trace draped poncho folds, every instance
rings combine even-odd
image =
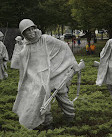
[[[18,58],[18,54],[19,54],[23,47],[23,44],[20,44],[16,43],[14,49],[11,61],[11,68],[15,68],[16,70],[16,66],[18,70],[18,65],[14,63],[15,60],[19,60],[15,58]],[[15,66],[12,65],[17,65]]]
[[[103,48],[100,54],[100,63],[97,76],[96,85],[102,86],[100,85],[105,84],[111,84],[112,86],[112,39],[109,39],[106,43],[105,47]]]
[[[79,70],[78,64],[70,49],[66,43],[55,38],[51,36],[47,35],[43,34],[45,35],[40,35],[36,41],[32,42],[26,42],[26,44],[23,49],[18,56],[19,56],[16,61],[15,61],[13,66],[17,66],[20,71],[20,77],[18,87],[18,93],[13,107],[13,111],[19,116],[19,123],[30,129],[32,129],[38,126],[43,123],[45,119],[45,115],[40,116],[40,109],[42,105],[50,96],[51,90],[58,87],[68,70],[73,67],[75,72],[76,71],[80,71]],[[50,110],[50,106],[48,106],[48,111]]]

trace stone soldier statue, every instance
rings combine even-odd
[[[8,76],[7,72],[5,71],[7,68],[8,54],[7,50],[5,46],[2,41],[3,41],[4,35],[0,30],[0,78],[1,80],[7,78]]]
[[[110,93],[111,98],[112,100],[112,39],[109,39],[106,43],[105,47],[103,48],[100,54],[100,60],[98,72],[97,76],[96,85],[102,86],[100,85],[105,84],[106,84]]]
[[[22,37],[20,36],[18,36],[15,38],[16,42],[13,53],[11,61],[11,68],[15,68],[16,70],[16,66],[12,66],[16,63],[13,62],[18,59],[15,58],[18,58],[18,55],[23,48],[23,44]]]
[[[41,115],[40,110],[40,109],[44,103],[48,100],[51,94],[51,91],[58,88],[59,85],[64,78],[66,74],[68,74],[74,71],[74,72],[78,72],[80,69],[76,60],[69,47],[66,43],[51,36],[44,34],[43,36],[41,32],[34,23],[29,19],[24,19],[19,23],[19,28],[22,34],[26,41],[24,47],[18,55],[18,57],[14,65],[16,68],[20,69],[20,77],[18,87],[18,93],[13,107],[13,111],[19,116],[19,122],[23,125],[29,129],[33,129],[37,127],[41,124],[45,124],[48,128],[53,119],[50,111],[51,107],[49,103],[47,110],[45,114]],[[73,102],[68,99],[68,94],[67,96],[68,90],[67,83],[64,84],[64,85],[59,91],[56,97],[57,101],[65,115],[67,119],[71,119],[73,120],[75,114],[74,113],[74,107]]]

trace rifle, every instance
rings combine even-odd
[[[81,68],[79,72],[78,73],[77,88],[77,96],[71,101],[73,102],[77,100],[79,96],[80,89],[81,77],[81,70],[84,69],[85,65],[83,60],[81,58],[79,65],[80,69]]]
[[[75,74],[73,69],[69,68],[72,70],[70,72],[66,74],[63,80],[57,89],[55,89],[55,90],[48,100],[44,103],[40,109],[40,112],[42,116],[46,111],[47,109],[47,107],[50,103],[52,100],[56,95],[61,88],[69,81],[70,81],[70,80],[73,76]],[[78,73],[78,75],[82,73],[80,73],[79,72],[81,72],[81,69],[85,67],[84,61],[82,59],[81,62],[79,64],[80,70]],[[81,88],[78,88],[78,92],[80,89]],[[79,96],[79,91],[78,94]]]
[[[81,70],[80,72],[79,70],[78,75],[77,88],[77,96],[71,101],[73,102],[77,100],[79,96],[80,89],[81,77]]]

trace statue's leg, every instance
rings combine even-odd
[[[58,103],[65,115],[66,120],[70,122],[71,120],[73,123],[73,119],[75,115],[74,110],[74,106],[73,102],[69,100],[68,96],[67,92],[68,94],[68,89],[65,84],[63,87],[56,96],[56,98],[58,102]]]

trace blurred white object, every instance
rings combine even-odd
[[[20,36],[18,36],[14,39],[17,41],[22,41],[22,37]]]
[[[64,41],[64,35],[61,35],[60,38],[60,40]]]
[[[80,69],[81,71],[81,69],[85,68],[85,64],[83,60],[84,59],[81,59],[79,64],[78,65]]]
[[[94,65],[95,67],[99,67],[99,63],[100,64],[98,61],[94,61]]]

